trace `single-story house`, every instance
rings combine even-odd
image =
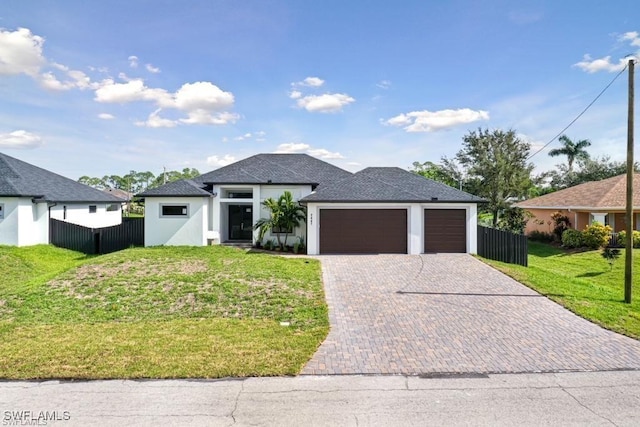
[[[309,254],[353,253],[390,253],[459,252],[477,253],[477,204],[484,201],[480,198],[398,168],[367,168],[354,174],[306,154],[258,154],[200,176],[192,180],[183,180],[145,191],[138,196],[145,198],[145,246],[164,245],[202,245],[231,242],[256,243],[257,232],[253,227],[257,220],[270,214],[261,204],[267,198],[277,198],[285,191],[290,191],[295,199],[307,207],[307,223],[290,232],[289,245],[299,238],[304,239]],[[274,234],[266,234],[266,239],[275,238]]]
[[[20,246],[49,243],[49,219],[52,218],[88,227],[97,228],[121,224],[122,219],[121,208],[122,199],[4,154],[0,152],[0,244]]]
[[[568,217],[572,228],[582,230],[594,221],[611,226],[615,233],[626,229],[625,213],[626,205],[626,174],[598,181],[594,181],[585,183],[517,203],[516,206],[526,210],[532,215],[527,224],[525,233],[529,234],[533,231],[551,233],[554,227],[551,215],[558,212]],[[637,229],[640,218],[640,174],[634,174],[634,194],[633,206],[634,212],[634,228]]]

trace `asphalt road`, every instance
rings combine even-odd
[[[374,425],[625,425],[640,425],[640,371],[513,374],[440,378],[423,378],[415,376],[304,376],[285,378],[261,378],[214,380],[167,380],[62,382],[56,381],[33,382],[15,381],[0,382],[0,425],[109,426],[143,425],[272,426],[329,425],[351,426]]]

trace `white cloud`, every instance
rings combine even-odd
[[[610,55],[599,58],[593,59],[589,54],[585,54],[582,61],[573,64],[573,66],[579,68],[588,73],[594,73],[602,71],[609,72],[619,72],[623,70],[628,63],[629,57],[625,57],[612,61]],[[640,47],[640,34],[635,31],[629,31],[618,37],[618,42],[628,42],[631,47]],[[640,51],[634,54],[636,58],[640,57]]]
[[[188,112],[188,118],[184,119],[180,119],[180,123],[191,124],[198,124],[225,125],[230,123],[234,123],[241,117],[237,114],[228,112],[215,113],[202,109],[196,109]]]
[[[162,109],[158,109],[151,113],[146,121],[141,121],[135,122],[136,126],[144,127],[157,128],[171,128],[177,125],[176,121],[160,117],[159,114]]]
[[[148,88],[142,79],[134,79],[124,83],[117,83],[110,79],[106,79],[101,82],[99,87],[95,92],[95,101],[103,103],[125,103],[137,101],[150,101],[155,102],[161,106],[171,106],[174,102],[172,96],[165,89]]]
[[[160,68],[156,67],[155,67],[151,64],[146,64],[145,67],[150,73],[155,73],[153,74],[160,73]]]
[[[0,148],[17,148],[24,149],[35,148],[41,146],[43,142],[41,137],[33,133],[23,130],[18,130],[8,133],[0,134]]]
[[[292,99],[298,99],[302,97],[302,92],[295,90],[294,90],[290,92],[289,97]]]
[[[387,80],[383,80],[379,82],[375,85],[378,87],[385,90],[389,89],[391,85],[391,81]]]
[[[385,121],[385,124],[393,126],[403,126],[407,132],[431,132],[481,120],[489,120],[489,114],[487,111],[464,108],[455,110],[449,109],[431,112],[427,110],[410,112],[393,117]]]
[[[361,166],[362,164],[358,162],[347,162],[346,164],[350,166]]]
[[[221,157],[215,155],[207,157],[207,164],[212,167],[216,167],[214,168],[225,166],[235,162],[236,158],[231,155],[227,154]]]
[[[137,68],[138,66],[138,62],[139,58],[137,56],[133,55],[132,55],[128,57],[129,65],[132,68]]]
[[[0,30],[0,75],[9,75],[26,74],[35,78],[46,61],[42,52],[44,41],[42,37],[32,34],[30,30],[25,28],[18,28],[16,31]]]
[[[234,97],[232,93],[223,91],[215,85],[209,82],[197,82],[193,83],[185,83],[175,94],[175,104],[178,109],[190,111],[197,109],[220,111],[226,108],[231,107],[234,103]]]
[[[297,105],[300,107],[305,109],[310,112],[331,113],[342,111],[343,107],[355,101],[350,95],[337,93],[335,94],[311,95],[305,96],[297,100]]]
[[[97,116],[101,119],[106,120],[110,120],[115,119],[115,116],[111,114],[107,113],[101,113]]]
[[[331,152],[325,149],[320,149],[312,148],[309,144],[301,143],[284,143],[279,145],[276,149],[275,153],[281,153],[285,154],[292,153],[306,153],[312,156],[324,159],[340,159],[345,158],[340,153],[336,152]]]
[[[311,76],[306,78],[302,81],[292,83],[292,86],[319,87],[321,86],[326,82],[322,79],[317,77],[311,77]]]

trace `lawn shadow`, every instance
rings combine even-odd
[[[595,277],[603,274],[604,272],[600,271],[602,272],[589,272],[578,275],[575,277]]]

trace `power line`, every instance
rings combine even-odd
[[[529,156],[526,160],[530,160],[533,157],[538,154],[554,141],[561,135],[570,127],[591,107],[606,91],[617,79],[617,78],[627,70],[628,65],[625,66],[598,95],[594,98],[592,102],[587,105],[570,123],[538,150]]]

